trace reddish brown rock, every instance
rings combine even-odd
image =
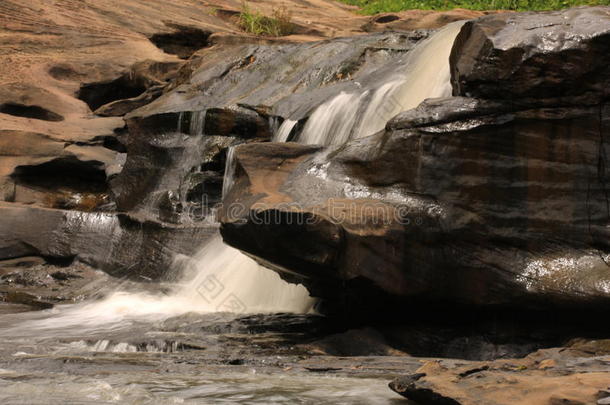
[[[574,404],[602,404],[605,398],[610,397],[607,391],[610,381],[610,359],[607,341],[592,341],[587,343],[591,351],[584,353],[576,345],[558,349],[546,349],[535,352],[522,359],[509,359],[490,362],[471,362],[439,360],[426,362],[414,374],[396,379],[390,383],[390,388],[409,399],[422,403],[433,405],[464,405],[485,404],[494,405],[519,403],[537,405]],[[547,364],[545,368],[541,369],[541,364]]]

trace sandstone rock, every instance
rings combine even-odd
[[[518,403],[537,404],[584,404],[595,403],[606,386],[610,373],[608,356],[596,357],[589,355],[582,356],[579,352],[565,349],[544,349],[522,359],[498,360],[491,362],[453,362],[446,360],[438,361],[436,367],[423,366],[413,374],[397,378],[390,383],[390,388],[409,399],[428,404],[456,404],[467,405],[483,403],[493,405]],[[552,370],[540,370],[537,366],[537,358],[553,355],[556,363]]]
[[[375,32],[393,30],[403,30],[407,31],[425,28],[438,28],[455,21],[474,19],[490,13],[489,11],[480,11],[461,9],[460,8],[445,11],[423,10],[414,9],[395,13],[381,13],[374,16],[362,26],[362,29],[368,32]]]

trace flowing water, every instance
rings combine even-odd
[[[260,266],[250,258],[223,243],[220,236],[214,238],[193,258],[185,258],[175,270],[175,282],[158,293],[122,290],[108,292],[101,300],[61,306],[33,313],[0,316],[0,404],[91,403],[262,403],[363,404],[392,403],[397,397],[387,389],[387,377],[316,376],[295,365],[303,358],[295,355],[284,357],[256,351],[269,346],[272,353],[295,348],[290,338],[285,342],[271,332],[235,334],[235,324],[243,314],[288,312],[296,315],[311,313],[315,303],[303,286],[290,284],[282,280],[277,273]],[[450,94],[448,57],[454,38],[462,24],[456,23],[442,29],[409,52],[406,62],[396,73],[377,86],[352,93],[342,92],[315,109],[297,139],[299,143],[331,145],[372,134],[382,129],[388,120],[399,112],[415,107],[426,98],[445,96]],[[298,121],[287,119],[277,129],[273,140],[283,143],[293,136]],[[204,132],[206,111],[191,115],[190,135],[202,136]],[[232,187],[234,167],[231,148],[228,153],[223,196]],[[236,354],[251,358],[250,364],[243,365],[230,357]],[[229,318],[220,321],[215,317],[228,313]]]
[[[419,44],[409,52],[403,65],[383,83],[374,88],[364,89],[357,93],[341,93],[317,108],[310,117],[298,139],[299,143],[330,145],[344,143],[349,140],[371,135],[383,129],[389,119],[401,112],[414,108],[427,98],[447,97],[451,95],[449,57],[454,40],[463,24],[461,21],[446,26]]]
[[[282,123],[278,130],[274,133],[273,142],[287,142],[294,128],[299,121],[287,119],[282,122]]]

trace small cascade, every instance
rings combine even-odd
[[[249,313],[286,312],[305,313],[311,310],[315,301],[310,297],[306,288],[301,285],[291,284],[282,280],[278,273],[260,266],[252,259],[224,243],[219,235],[213,239],[195,256],[193,265],[185,270],[184,280],[176,295],[208,310],[226,312]]]
[[[14,329],[0,332],[0,336],[19,333],[35,335],[42,333],[50,337],[56,332],[62,335],[70,331],[76,333],[88,333],[112,329],[119,329],[137,321],[157,321],[187,313],[229,312],[238,314],[290,312],[295,313],[306,313],[312,310],[316,300],[310,297],[306,288],[301,285],[291,284],[281,279],[278,273],[260,266],[252,259],[224,243],[219,235],[208,242],[181,270],[180,280],[169,294],[162,295],[144,292],[134,292],[118,291],[111,293],[102,300],[73,305],[59,306],[51,310],[53,316],[23,322]]]
[[[292,131],[298,122],[297,120],[285,119],[277,130],[273,132],[274,134],[272,141],[275,142],[287,142],[290,135]]]
[[[354,126],[357,122],[358,111],[370,92],[366,91],[360,94],[342,92],[334,98],[319,106],[309,118],[298,140],[301,144],[320,144],[324,145],[341,144],[349,140]]]
[[[189,131],[190,135],[194,136],[199,135],[203,135],[205,127],[205,119],[208,111],[204,109],[204,110],[192,112],[190,116],[190,124]]]
[[[228,147],[227,151],[224,176],[223,180],[222,193],[222,198],[223,200],[232,187],[234,182],[235,167],[234,156],[234,147]]]
[[[388,120],[400,112],[414,108],[427,98],[447,97],[451,95],[449,57],[454,40],[464,22],[455,22],[444,27],[419,44],[409,52],[402,67],[386,81],[378,86],[353,93],[343,92],[316,108],[308,120],[298,139],[299,143],[328,145],[345,143],[346,141],[371,135],[383,129]]]

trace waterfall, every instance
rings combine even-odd
[[[272,141],[275,142],[287,142],[289,137],[298,121],[289,119],[285,119],[282,123],[277,131],[275,131]]]
[[[407,54],[405,62],[396,73],[376,88],[368,89],[352,93],[343,92],[316,108],[311,115],[298,139],[299,143],[328,145],[344,143],[350,139],[355,139],[371,135],[383,129],[388,120],[400,112],[415,108],[424,100],[428,98],[446,97],[451,95],[449,57],[454,40],[464,22],[455,22],[444,27],[425,40],[418,44]]]
[[[350,139],[370,135],[382,129],[390,118],[402,111],[415,107],[425,99],[450,95],[451,87],[449,81],[449,55],[454,39],[463,23],[453,23],[440,30],[417,46],[409,53],[404,67],[376,89],[368,89],[355,93],[342,92],[316,109],[310,117],[298,141],[309,144],[340,144]],[[167,298],[169,308],[176,308],[176,302],[184,302],[177,307],[192,311],[273,312],[287,311],[294,312],[306,312],[311,309],[314,303],[303,286],[290,284],[282,280],[277,273],[261,266],[237,250],[225,245],[219,236],[206,244],[195,257],[189,270],[184,272],[182,286]],[[224,198],[232,186],[235,172],[234,149],[228,148],[222,194]],[[273,141],[286,142],[296,124],[296,120],[287,119],[277,128],[277,119],[271,122],[275,130]],[[191,134],[203,134],[205,115],[191,117]]]
[[[290,312],[301,313],[309,312],[315,303],[304,286],[287,283],[281,279],[278,273],[258,265],[255,261],[233,248],[223,243],[222,238],[218,235],[211,239],[194,257],[186,260],[179,276],[179,281],[168,294],[163,295],[144,292],[115,291],[101,300],[54,308],[54,317],[37,320],[19,327],[22,331],[29,330],[35,333],[43,330],[50,335],[53,330],[64,330],[73,328],[82,332],[92,332],[98,329],[121,327],[125,322],[138,321],[156,321],[190,312],[201,313],[211,312],[256,313]]]
[[[224,176],[221,195],[223,200],[232,187],[233,186],[235,170],[234,153],[234,147],[228,147],[227,151]]]
[[[222,311],[239,313],[286,312],[306,313],[312,309],[314,301],[303,286],[287,283],[275,272],[263,267],[239,251],[223,243],[219,234],[204,245],[194,257],[182,260],[183,266],[176,266],[178,281],[167,295],[116,291],[102,300],[55,309],[59,313],[51,318],[37,322],[35,329],[71,326],[92,329],[105,325],[113,325],[131,319],[161,319],[189,312],[213,312]],[[382,129],[388,120],[398,113],[415,107],[425,99],[450,95],[449,70],[449,55],[454,39],[463,23],[459,22],[447,26],[419,44],[407,54],[405,62],[392,76],[375,86],[351,93],[343,92],[315,108],[297,140],[305,144],[340,144],[352,139],[370,135]],[[205,110],[181,115],[178,132],[184,128],[182,120],[188,115],[190,136],[205,136]],[[270,123],[275,130],[273,141],[286,142],[297,124],[297,120],[285,119],[279,127],[277,119]],[[223,198],[232,187],[235,168],[233,148],[228,149],[222,194]]]
[[[306,288],[301,285],[291,284],[282,280],[277,272],[261,267],[252,259],[224,243],[218,235],[205,245],[195,257],[189,269],[188,265],[183,276],[185,280],[174,295],[188,301],[193,311],[197,308],[212,311],[247,313],[280,312],[289,312],[304,313],[309,311],[314,303]]]
[[[326,145],[343,143],[347,141],[357,120],[358,111],[361,105],[366,99],[368,95],[368,90],[361,94],[351,94],[343,92],[327,102],[318,107],[309,118],[299,138],[299,143],[310,144],[322,144]]]
[[[195,136],[204,134],[205,124],[205,119],[207,114],[207,110],[205,108],[204,110],[192,112],[190,119],[190,126],[189,130],[190,134]]]

